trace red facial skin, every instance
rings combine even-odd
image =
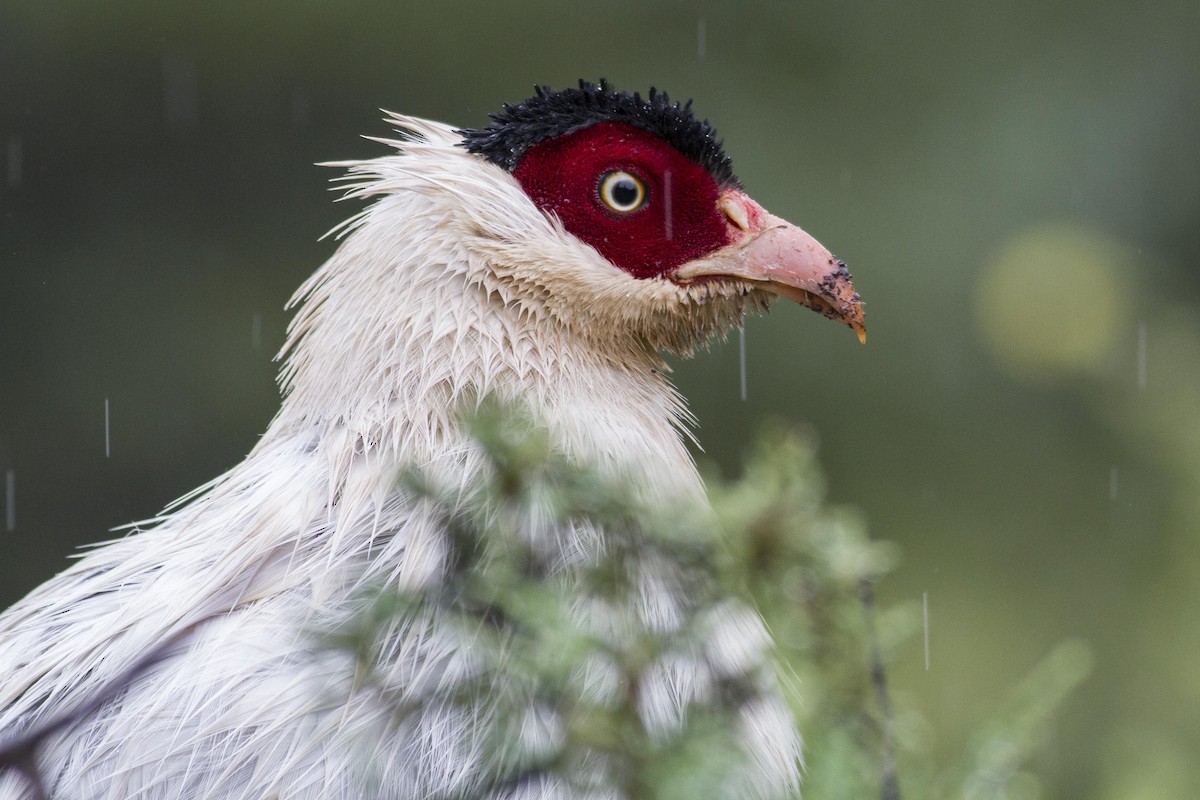
[[[558,217],[568,231],[600,252],[607,260],[637,278],[665,278],[681,265],[729,243],[737,232],[717,206],[721,189],[706,169],[696,164],[655,135],[624,123],[604,122],[536,144],[526,152],[513,174],[530,198],[543,210]],[[607,207],[597,191],[603,176],[619,169],[642,179],[649,200],[638,210],[622,214]]]

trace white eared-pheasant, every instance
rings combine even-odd
[[[681,437],[687,410],[665,376],[662,352],[686,354],[778,296],[794,300],[863,334],[863,312],[844,265],[801,229],[769,213],[743,191],[712,127],[660,92],[642,96],[583,82],[564,91],[539,88],[534,97],[494,114],[488,127],[464,130],[397,114],[388,118],[400,133],[382,158],[337,164],[348,169],[347,196],[371,201],[339,230],[340,246],[292,300],[299,307],[282,354],[282,408],[245,460],[127,536],[91,551],[0,616],[0,746],[54,723],[28,762],[0,773],[0,799],[35,797],[29,763],[49,796],[67,798],[348,798],[623,797],[599,761],[582,784],[545,773],[493,787],[472,729],[490,698],[475,697],[477,715],[437,700],[469,663],[469,644],[443,632],[424,614],[387,626],[377,680],[357,681],[352,657],[314,642],[313,630],[329,630],[352,615],[364,586],[436,586],[446,570],[443,520],[405,490],[400,471],[415,466],[448,485],[469,485],[483,467],[461,413],[492,397],[525,410],[563,456],[633,486],[644,503],[705,505],[704,488]],[[768,696],[740,713],[746,775],[712,790],[712,797],[769,797],[793,791],[799,782],[800,741],[782,701]],[[713,665],[699,656],[657,671],[637,697],[647,728],[667,736],[692,704],[703,704]],[[644,624],[669,625],[686,602],[677,583],[648,578],[629,606]],[[605,536],[562,529],[533,531],[566,569]],[[767,637],[760,621],[752,615],[721,629],[707,651],[747,652]],[[400,714],[408,688],[420,683],[422,693]],[[155,663],[126,674],[148,652]]]

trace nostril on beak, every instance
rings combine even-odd
[[[720,199],[719,208],[736,227],[743,231],[749,230],[749,220],[745,207],[728,194],[726,194]]]

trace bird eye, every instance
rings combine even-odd
[[[636,211],[644,206],[647,200],[647,193],[645,185],[642,180],[627,172],[618,170],[606,173],[601,177],[598,187],[598,193],[601,200],[608,209],[621,214],[626,214]]]

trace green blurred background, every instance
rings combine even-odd
[[[1056,642],[1079,636],[1094,648],[1095,672],[1060,715],[1038,768],[1044,798],[1179,798],[1200,796],[1200,283],[1200,18],[1196,2],[888,2],[458,3],[49,3],[6,0],[0,7],[0,469],[10,496],[0,534],[0,605],[7,605],[63,566],[74,547],[109,537],[108,527],[152,515],[167,502],[239,461],[277,408],[272,356],[283,340],[288,295],[334,248],[317,237],[354,210],[332,204],[322,160],[382,154],[359,134],[387,135],[378,107],[470,126],[540,82],[558,86],[603,76],[626,88],[664,87],[717,124],[746,188],[769,209],[802,225],[849,262],[868,305],[870,344],[860,348],[851,333],[799,308],[780,307],[746,325],[748,400],[740,400],[737,337],[677,367],[713,467],[733,476],[759,422],[774,414],[817,430],[833,500],[862,508],[875,537],[899,542],[905,560],[879,590],[884,603],[929,601],[930,664],[915,641],[891,675],[895,691],[930,722],[915,735],[933,763],[948,756]]]

